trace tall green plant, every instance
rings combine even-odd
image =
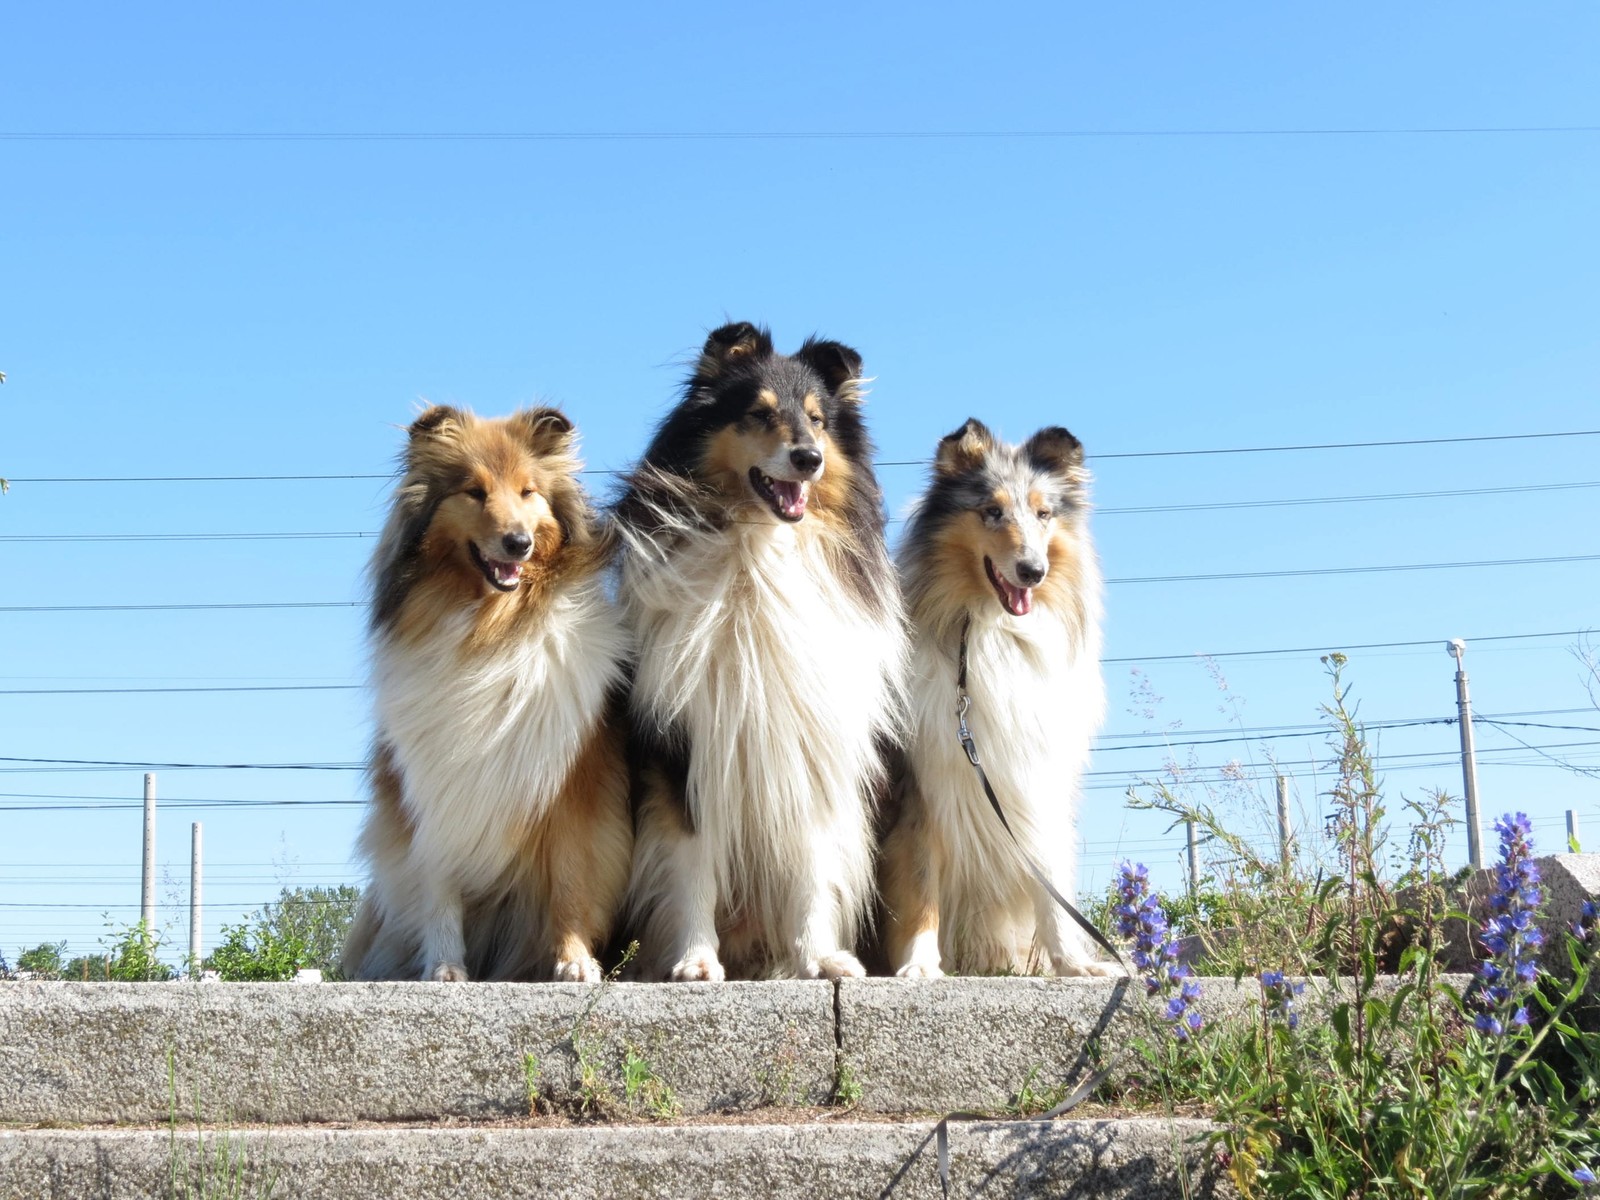
[[[274,982],[291,980],[306,963],[307,951],[305,943],[297,937],[279,933],[270,926],[260,923],[253,928],[242,924],[223,927],[223,940],[207,961],[224,982]]]
[[[265,905],[254,917],[257,929],[284,943],[297,942],[303,947],[301,966],[318,969],[328,976],[338,976],[340,955],[360,900],[360,888],[350,885],[332,887],[283,888],[277,901]]]
[[[1467,1200],[1570,1194],[1592,1182],[1600,1153],[1600,1034],[1591,1010],[1586,1027],[1575,1016],[1595,969],[1597,936],[1592,905],[1572,929],[1559,932],[1559,975],[1544,970],[1536,956],[1547,935],[1539,926],[1539,882],[1526,817],[1510,814],[1497,823],[1502,846],[1489,913],[1477,935],[1486,958],[1472,986],[1463,992],[1441,973],[1437,957],[1444,918],[1468,919],[1445,908],[1444,837],[1451,822],[1449,799],[1438,792],[1406,804],[1411,828],[1403,850],[1389,840],[1386,807],[1363,729],[1350,702],[1343,655],[1326,658],[1334,695],[1327,707],[1335,779],[1326,796],[1337,868],[1313,889],[1281,888],[1278,907],[1241,905],[1233,915],[1264,914],[1268,934],[1294,909],[1290,897],[1311,897],[1292,921],[1310,935],[1287,949],[1307,967],[1284,972],[1286,950],[1259,927],[1241,929],[1232,950],[1242,973],[1257,976],[1262,995],[1259,1019],[1251,1025],[1209,1027],[1177,1051],[1169,1039],[1153,1040],[1144,1059],[1167,1103],[1203,1102],[1217,1115],[1236,1184],[1244,1196]],[[1327,975],[1319,1000],[1327,1019],[1300,1022],[1297,974]],[[1219,821],[1168,792],[1147,805],[1180,815]],[[1378,974],[1387,962],[1395,966],[1392,980]]]
[[[16,966],[16,971],[29,973],[33,978],[51,980],[61,978],[65,968],[65,954],[67,942],[63,940],[56,943],[42,943],[19,954]]]
[[[152,929],[142,920],[131,925],[118,926],[108,922],[106,935],[100,940],[103,948],[103,979],[113,982],[155,982],[171,980],[177,976],[175,969],[160,959],[160,951],[163,944],[160,932]]]

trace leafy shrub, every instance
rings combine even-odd
[[[255,917],[258,928],[269,930],[274,938],[284,941],[298,941],[304,948],[301,966],[321,970],[327,978],[340,978],[339,961],[342,948],[360,901],[360,889],[350,884],[333,887],[283,888],[277,901],[264,906]]]
[[[18,957],[15,970],[19,972],[29,972],[33,978],[52,980],[61,978],[65,968],[65,952],[67,943],[63,941],[56,943],[42,943],[35,947],[21,952]]]
[[[1201,824],[1225,860],[1219,899],[1192,917],[1229,922],[1213,953],[1262,989],[1259,1018],[1251,1024],[1196,1024],[1197,989],[1169,969],[1175,952],[1168,916],[1147,892],[1141,867],[1125,863],[1109,905],[1149,979],[1151,1033],[1138,1047],[1144,1068],[1130,1086],[1155,1091],[1164,1105],[1203,1103],[1220,1121],[1217,1145],[1245,1197],[1479,1198],[1567,1195],[1592,1182],[1600,1157],[1600,1012],[1579,1015],[1600,948],[1593,907],[1568,931],[1541,929],[1539,880],[1526,818],[1517,813],[1498,820],[1501,855],[1488,917],[1477,932],[1486,959],[1465,991],[1444,978],[1436,958],[1446,918],[1468,919],[1447,909],[1442,837],[1451,820],[1447,796],[1407,802],[1412,824],[1404,847],[1391,846],[1383,798],[1362,730],[1347,702],[1343,656],[1328,657],[1335,698],[1327,708],[1337,772],[1328,793],[1330,855],[1309,879],[1255,853],[1249,841],[1230,834],[1212,807],[1187,803],[1165,785],[1143,804]],[[1324,1019],[1301,1021],[1301,976],[1329,976]],[[1534,953],[1559,936],[1561,943],[1542,967]]]
[[[176,970],[160,960],[159,952],[163,943],[160,933],[151,929],[142,920],[132,925],[120,927],[108,924],[108,931],[101,943],[106,952],[102,960],[102,978],[112,982],[159,982],[176,978]]]
[[[218,972],[221,979],[228,982],[270,982],[291,980],[306,963],[307,949],[304,941],[293,935],[281,934],[265,923],[258,922],[253,929],[243,924],[222,927],[223,940],[207,961],[207,965]]]

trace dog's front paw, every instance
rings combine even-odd
[[[1124,967],[1114,961],[1072,958],[1054,960],[1053,966],[1054,974],[1059,977],[1098,977],[1119,978],[1126,977],[1128,973]]]
[[[807,978],[822,978],[831,980],[843,978],[857,978],[866,976],[866,970],[855,956],[845,951],[839,951],[820,956],[815,960],[807,963],[803,973]]]
[[[675,982],[721,982],[725,980],[725,970],[713,951],[706,950],[689,952],[672,967],[670,979]]]
[[[604,974],[597,960],[586,954],[580,957],[557,961],[552,978],[558,982],[598,983],[603,979]]]
[[[430,980],[440,982],[468,982],[469,976],[464,963],[444,961],[433,964],[426,976]]]
[[[938,964],[917,961],[913,961],[900,968],[896,973],[896,977],[908,979],[923,979],[943,977],[944,973]]]

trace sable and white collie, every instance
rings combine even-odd
[[[861,358],[839,342],[808,340],[792,357],[775,353],[768,331],[740,322],[711,333],[677,407],[663,421],[615,507],[621,541],[618,597],[639,645],[630,705],[637,842],[627,911],[641,944],[641,973],[678,980],[722,980],[725,975],[834,978],[865,973],[852,949],[874,896],[872,810],[885,776],[883,748],[901,725],[905,641],[894,572],[885,547],[883,506],[861,413]]]
[[[1058,976],[1121,973],[1091,956],[1088,941],[1036,881],[990,805],[957,737],[958,646],[968,618],[968,720],[981,760],[1021,844],[1065,897],[1073,894],[1078,783],[1105,706],[1100,668],[1101,577],[1087,526],[1089,478],[1081,445],[1065,428],[1044,428],[1020,446],[1004,444],[974,419],[940,442],[929,488],[913,514],[897,558],[912,630],[911,727],[881,868],[890,967],[902,976],[1028,971],[1043,958]]]
[[[597,949],[610,934],[624,895],[633,843],[620,704],[630,645],[601,584],[610,549],[578,483],[574,426],[555,409],[539,408],[494,421],[437,405],[414,421],[393,508],[374,558],[372,627],[377,726],[371,764],[372,806],[359,844],[373,875],[346,947],[343,969],[350,978],[462,981],[472,977],[598,981]]]

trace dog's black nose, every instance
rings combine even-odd
[[[791,451],[790,458],[793,465],[796,469],[808,473],[813,472],[819,468],[823,461],[823,455],[821,451],[813,447],[801,447]]]
[[[525,532],[514,532],[503,535],[502,544],[506,552],[519,559],[528,552],[532,544],[532,536]]]
[[[1024,558],[1016,563],[1015,570],[1018,581],[1024,586],[1031,587],[1035,586],[1043,580],[1046,574],[1045,564]]]

